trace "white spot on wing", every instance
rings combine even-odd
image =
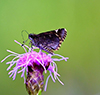
[[[55,30],[57,34],[58,30],[59,29]]]

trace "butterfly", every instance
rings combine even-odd
[[[62,29],[53,30],[46,32],[45,32],[38,34],[29,34],[28,37],[31,41],[30,40],[31,45],[33,45],[41,49],[42,50],[43,50],[51,54],[53,54],[53,51],[59,50],[60,47],[62,42],[63,42],[67,34],[67,32],[65,28],[60,28]]]

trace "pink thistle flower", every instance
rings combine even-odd
[[[23,45],[25,46],[21,46],[24,48],[25,52],[26,53],[20,54],[16,53],[12,51],[8,50],[7,51],[11,53],[11,54],[4,58],[1,62],[2,62],[7,59],[7,58],[11,56],[15,56],[12,60],[6,63],[7,64],[9,64],[9,68],[8,66],[7,71],[10,69],[11,69],[12,66],[17,65],[8,73],[10,78],[11,77],[12,77],[14,81],[16,77],[17,72],[18,73],[21,73],[22,71],[21,77],[23,77],[24,79],[24,81],[26,84],[26,89],[27,87],[28,84],[29,86],[28,82],[25,82],[28,80],[29,76],[30,75],[34,74],[35,75],[34,78],[35,79],[36,77],[37,81],[39,77],[40,78],[42,82],[41,82],[42,84],[40,85],[43,85],[43,70],[46,74],[47,73],[47,69],[48,70],[50,74],[49,75],[47,78],[45,85],[45,86],[44,90],[46,91],[48,80],[51,77],[54,83],[56,79],[63,85],[64,85],[63,82],[62,83],[58,77],[60,76],[57,72],[57,66],[55,62],[55,61],[59,61],[63,60],[67,61],[68,57],[64,57],[58,54],[53,54],[53,55],[44,53],[40,50],[39,52],[36,52],[33,50],[38,48],[34,47],[33,48],[33,49],[28,47],[27,45]],[[53,56],[59,56],[60,58],[61,59],[53,58],[51,57]],[[16,43],[20,45],[22,44],[20,43],[19,42],[15,40]],[[31,93],[33,93],[30,90],[30,88],[28,88],[28,92]],[[26,78],[25,79],[25,74],[27,74],[28,77]],[[44,88],[42,87],[38,86],[42,89]],[[28,48],[28,51],[25,49]],[[32,83],[31,80],[30,83]]]

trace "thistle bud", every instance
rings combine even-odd
[[[27,92],[28,90],[29,95],[38,95],[36,94],[40,91],[39,90],[43,91],[44,84],[44,80],[43,71],[38,71],[40,70],[33,68],[35,67],[29,66],[28,65],[28,70],[27,74],[26,83],[25,81]],[[42,66],[41,67],[42,69]]]

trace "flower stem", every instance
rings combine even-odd
[[[41,91],[42,92],[40,89],[38,95],[41,95]]]

